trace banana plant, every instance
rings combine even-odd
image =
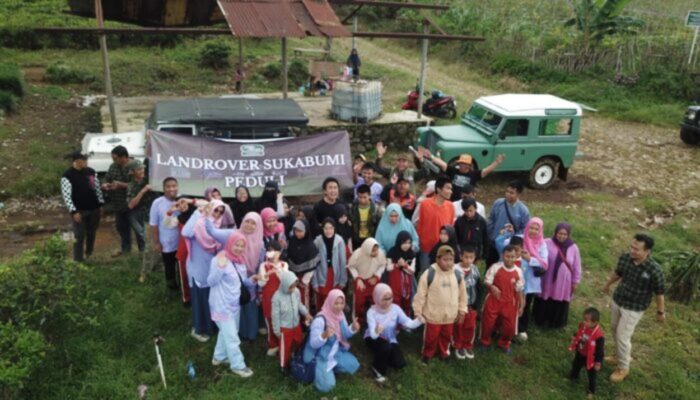
[[[581,51],[582,56],[588,55],[593,47],[598,44],[601,40],[607,36],[618,34],[636,34],[643,25],[643,21],[634,17],[621,15],[626,6],[630,3],[630,0],[570,0],[574,12],[574,16],[565,22],[565,26],[574,27],[581,33],[582,46]]]

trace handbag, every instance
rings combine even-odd
[[[241,286],[240,294],[239,299],[239,304],[241,307],[247,305],[251,300],[251,295],[247,288],[245,286],[242,280],[242,278],[235,265],[233,267],[239,279]]]
[[[546,271],[545,269],[540,266],[533,266],[529,267],[531,268],[535,277],[540,277],[544,275]]]
[[[308,362],[304,362],[304,350],[309,340],[310,329],[301,345],[297,350],[291,359],[290,364],[290,373],[293,379],[304,384],[309,384],[313,382],[315,378],[316,360],[315,356]],[[320,317],[324,323],[324,330],[326,322],[324,315],[320,315],[316,317]]]

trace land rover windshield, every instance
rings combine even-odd
[[[474,125],[475,127],[482,128],[488,134],[494,134],[497,130],[502,120],[502,117],[494,113],[490,110],[478,104],[473,104],[467,113],[463,117],[463,121],[469,125]]]

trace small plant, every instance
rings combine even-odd
[[[26,84],[19,68],[16,64],[4,63],[0,63],[0,110],[3,110],[12,112],[17,110],[19,99],[25,95],[26,91]]]
[[[700,299],[700,253],[692,251],[665,251],[658,254],[658,258],[662,260],[662,263],[667,273],[668,289],[669,298],[686,304]]]
[[[95,81],[95,76],[91,73],[83,69],[69,66],[60,61],[47,66],[45,78],[48,82],[61,84],[68,83],[90,83]]]
[[[220,69],[230,67],[229,57],[230,53],[230,47],[226,44],[222,42],[207,42],[200,52],[200,64],[205,67],[216,69]]]
[[[17,110],[18,104],[18,98],[13,94],[9,92],[4,90],[0,90],[0,110],[4,110],[6,111],[13,112]]]
[[[272,62],[272,63],[265,64],[260,72],[262,76],[269,80],[274,80],[280,78],[282,74],[281,67],[279,63]]]
[[[308,64],[304,61],[300,60],[293,60],[288,67],[288,75],[289,81],[298,87],[306,84],[309,80]]]

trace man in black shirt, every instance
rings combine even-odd
[[[438,157],[431,155],[427,149],[421,148],[425,156],[430,160],[449,176],[452,181],[452,185],[453,189],[451,201],[456,201],[461,199],[461,195],[462,189],[467,185],[471,185],[475,187],[480,179],[484,178],[492,172],[502,163],[505,158],[505,154],[499,154],[492,163],[485,168],[480,170],[474,167],[472,156],[468,154],[463,154],[455,161],[455,166],[450,166],[444,161]]]
[[[87,156],[78,151],[77,150],[66,157],[72,159],[72,166],[63,175],[61,179],[61,188],[63,199],[72,217],[75,240],[73,253],[75,261],[84,261],[84,254],[88,257],[92,254],[94,247],[96,232],[98,228],[101,214],[101,207],[104,203],[100,186],[96,173],[92,168],[87,167]]]
[[[334,209],[339,197],[340,189],[339,183],[337,179],[333,177],[327,177],[324,181],[322,186],[323,192],[323,198],[315,204],[313,209],[316,220],[320,222],[328,218],[336,218]]]

